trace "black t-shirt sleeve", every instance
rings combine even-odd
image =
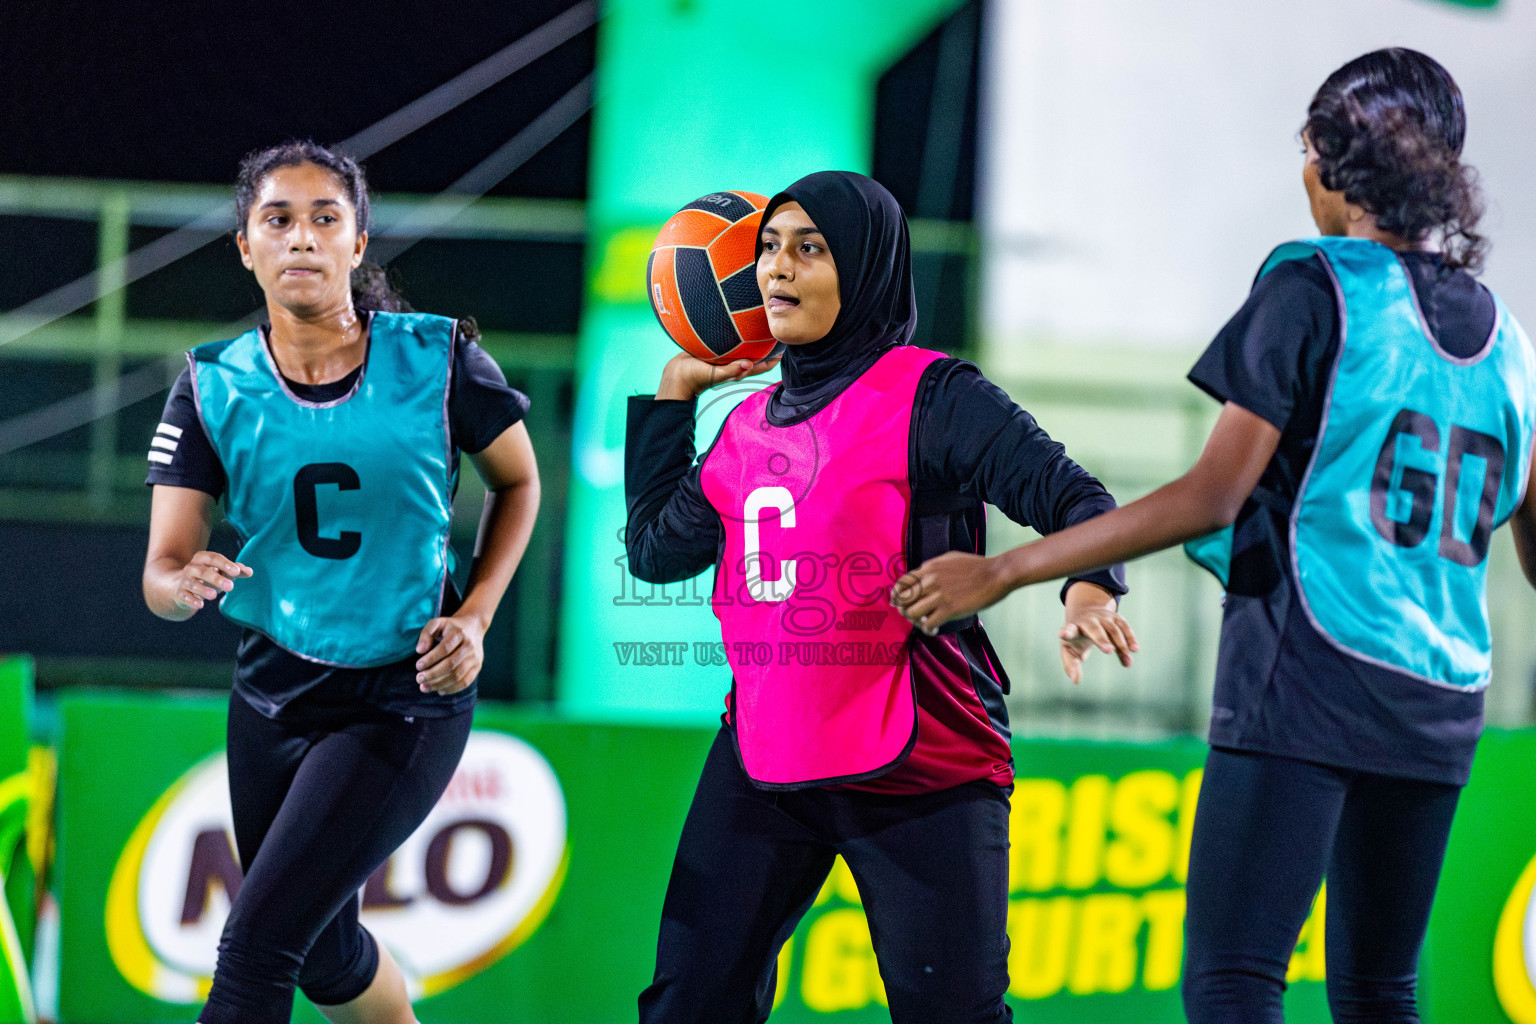
[[[454,346],[452,383],[449,398],[449,420],[453,445],[467,454],[480,453],[507,429],[524,418],[530,406],[528,397],[509,386],[500,368],[487,352],[476,342],[457,338]]]
[[[1337,334],[1338,314],[1334,288],[1319,254],[1310,258],[1283,262],[1256,282],[1247,300],[1216,336],[1188,375],[1190,381],[1222,403],[1229,401],[1257,415],[1284,432],[1314,384],[1316,371]]]
[[[1046,535],[1116,508],[1116,502],[1100,482],[1068,456],[1063,445],[1051,438],[1038,422],[969,362],[954,360],[936,369],[924,395],[920,411],[917,460],[917,487],[990,503],[1013,520]],[[1117,594],[1127,593],[1123,565],[1079,576]]]
[[[198,413],[189,369],[182,372],[172,387],[153,438],[149,440],[147,485],[168,485],[202,490],[215,498],[221,497],[226,485],[225,471],[205,432]]]
[[[715,564],[725,537],[719,515],[702,489],[702,462],[695,462],[694,436],[696,401],[656,401],[650,396],[636,396],[628,400],[625,457],[625,487],[627,503],[626,547],[629,571],[639,579],[659,584],[690,578]]]
[[[497,363],[477,343],[460,339],[455,342],[452,384],[449,397],[450,430],[454,446],[471,455],[485,449],[509,427],[523,419],[530,405],[527,396],[509,386]],[[173,385],[149,451],[150,467],[146,483],[196,488],[219,498],[227,485],[224,469],[204,431],[198,414],[189,370],[184,370]]]

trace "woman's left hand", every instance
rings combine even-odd
[[[1095,647],[1107,654],[1115,653],[1124,667],[1132,665],[1132,655],[1139,650],[1139,644],[1129,623],[1119,614],[1115,596],[1097,585],[1079,579],[1068,588],[1065,598],[1065,623],[1058,633],[1061,644],[1060,654],[1064,672],[1075,686],[1081,681],[1083,660]]]
[[[993,558],[953,551],[926,560],[920,567],[900,577],[892,588],[890,599],[893,606],[927,635],[935,635],[939,627],[947,621],[971,615],[1001,600],[1010,590]]]
[[[476,680],[483,664],[483,642],[485,626],[476,616],[462,614],[432,619],[421,632],[416,649],[423,656],[418,659],[416,681],[422,691],[450,695],[463,690]]]

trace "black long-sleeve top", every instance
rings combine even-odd
[[[930,365],[917,409],[917,436],[911,470],[917,562],[950,550],[984,553],[984,503],[993,504],[1015,521],[1049,534],[1117,507],[1113,497],[1024,411],[968,361],[947,358]],[[979,623],[974,618],[949,624],[934,638],[914,630],[913,671],[919,717],[918,741],[906,761],[890,773],[854,787],[897,794],[934,791],[985,777],[1004,787],[1012,781],[1007,718],[1003,702],[1008,682]],[[714,565],[724,548],[724,525],[702,490],[702,459],[695,460],[694,430],[696,403],[640,396],[629,399],[626,448],[627,548],[630,572],[646,582],[666,583],[689,578]],[[809,387],[779,389],[768,402],[767,419],[776,424],[796,422],[820,410],[871,364],[872,358]],[[1127,591],[1122,565],[1079,577],[1119,596]],[[954,661],[965,658],[969,685],[955,688],[939,681],[954,674],[924,668]]]
[[[1117,507],[1113,497],[1023,410],[967,360],[946,359],[936,363],[920,403],[915,464],[911,477],[915,518],[920,521],[923,559],[951,550],[982,552],[984,540],[983,502],[991,503],[1014,521],[1043,533],[1055,532]],[[702,460],[695,462],[694,431],[695,401],[658,401],[642,396],[630,398],[626,452],[627,542],[630,572],[648,582],[672,582],[696,575],[714,564],[724,539],[720,517],[702,492]],[[769,405],[769,421],[798,420],[843,389],[818,387],[799,402],[781,401],[782,388]],[[1121,566],[1080,577],[1118,595],[1127,591]]]
[[[1209,741],[1215,746],[1266,753],[1355,770],[1459,786],[1467,783],[1484,720],[1484,692],[1426,685],[1397,671],[1343,654],[1313,626],[1291,566],[1289,515],[1319,440],[1331,376],[1341,341],[1340,302],[1322,255],[1283,263],[1256,281],[1249,296],[1191,370],[1188,379],[1219,401],[1236,403],[1281,430],[1278,446],[1258,485],[1270,501],[1249,500],[1238,515],[1217,662]],[[1455,358],[1470,359],[1488,343],[1498,315],[1493,295],[1465,271],[1448,268],[1439,253],[1399,252],[1428,333]]]

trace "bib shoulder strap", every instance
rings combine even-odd
[[[369,332],[376,338],[403,335],[411,335],[450,346],[457,332],[457,320],[439,315],[423,313],[395,313],[379,311],[372,314]]]
[[[1320,236],[1285,242],[1275,248],[1265,260],[1255,278],[1255,283],[1283,263],[1322,255],[1333,277],[1378,271],[1382,268],[1400,268],[1396,253],[1388,247],[1366,239],[1337,236]]]
[[[249,362],[253,355],[259,350],[260,342],[258,329],[254,328],[235,338],[209,342],[193,347],[189,352],[189,357],[194,367],[199,363]]]
[[[1291,261],[1308,259],[1322,251],[1320,247],[1307,240],[1295,240],[1280,244],[1272,251],[1261,266],[1254,279],[1255,284],[1280,264]]]
[[[266,362],[258,329],[253,329],[235,338],[206,343],[192,348],[187,355],[194,401],[205,430],[211,439],[215,437],[217,423],[218,411],[226,407],[234,394]]]
[[[896,391],[908,385],[916,386],[915,376],[932,363],[947,357],[942,353],[909,345],[901,345],[888,350],[868,369],[860,376],[853,386],[871,388],[884,392]]]

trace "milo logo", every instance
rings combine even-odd
[[[1536,858],[1533,858],[1520,875],[1503,909],[1496,929],[1493,954],[1493,969],[1495,988],[1501,1005],[1514,1024],[1536,1024],[1536,892]]]
[[[550,764],[528,743],[501,733],[475,731],[448,790],[422,824],[362,888],[362,921],[401,965],[413,1000],[437,994],[478,973],[518,946],[540,926],[558,894],[567,867],[566,813],[562,790]],[[242,877],[234,842],[224,755],[220,752],[190,769],[157,800],[131,835],[114,868],[107,895],[106,936],[112,960],[125,979],[144,994],[167,1002],[196,1003],[206,997],[215,965],[218,939]]]

